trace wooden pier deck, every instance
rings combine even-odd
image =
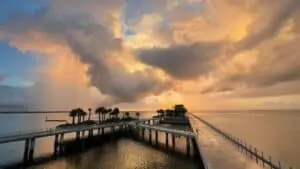
[[[229,169],[259,169],[263,168],[256,164],[256,162],[238,151],[238,148],[234,146],[226,139],[211,129],[205,124],[201,122],[194,116],[190,114],[190,122],[192,127],[195,132],[198,131],[198,134],[196,134],[196,139],[200,148],[200,152],[206,164],[205,163],[207,169],[222,169],[220,168]]]

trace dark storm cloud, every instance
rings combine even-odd
[[[212,67],[211,62],[213,59],[219,55],[221,48],[221,43],[197,43],[190,45],[176,45],[166,48],[155,48],[146,50],[142,50],[138,52],[138,56],[140,60],[149,65],[162,69],[173,77],[179,79],[193,79],[210,71]]]

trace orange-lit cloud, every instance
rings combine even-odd
[[[11,45],[15,46],[22,52],[33,52],[38,56],[47,56],[46,61],[36,70],[38,90],[37,94],[44,98],[52,98],[44,101],[43,107],[56,107],[60,104],[59,99],[68,100],[70,104],[66,107],[78,106],[82,104],[88,106],[99,103],[123,105],[127,108],[139,104],[145,107],[156,107],[160,106],[166,108],[173,104],[181,102],[193,108],[220,109],[262,107],[261,103],[267,102],[260,97],[270,97],[280,100],[293,93],[300,94],[296,87],[300,79],[300,56],[298,52],[300,29],[300,4],[298,0],[275,0],[268,4],[261,0],[231,1],[218,0],[152,1],[141,1],[140,13],[130,17],[129,4],[121,0],[112,1],[104,0],[81,1],[53,0],[48,10],[40,12],[38,16],[33,14],[18,17],[0,27],[0,36],[9,40]],[[133,30],[131,34],[126,33],[127,29]],[[284,90],[288,85],[291,90]],[[54,100],[50,105],[48,100]]]

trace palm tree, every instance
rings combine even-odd
[[[138,112],[136,112],[136,116],[138,120],[139,119],[140,113]]]
[[[78,123],[82,123],[80,122],[84,121],[85,117],[87,114],[83,109],[79,108],[75,109],[77,117],[78,117]]]
[[[164,110],[160,109],[156,111],[158,112],[157,113],[159,117],[163,116],[164,112]]]
[[[109,114],[109,119],[111,119],[111,114],[112,116],[111,112],[112,114],[112,109],[110,107],[108,110],[107,108],[105,114]]]
[[[99,124],[101,121],[101,114],[102,116],[102,120],[103,122],[103,117],[106,111],[105,107],[99,107],[95,110],[95,114],[98,114]]]
[[[86,121],[85,120],[85,116],[87,116],[87,112],[86,112],[82,109],[80,109],[80,114],[82,118],[82,122]]]
[[[81,121],[81,113],[80,108],[76,108],[75,110],[77,118],[77,123],[78,125]]]
[[[75,109],[73,109],[69,112],[69,116],[72,117],[72,123],[74,126],[75,122],[75,118],[77,115],[77,113]]]
[[[119,116],[120,111],[118,107],[117,107],[115,108],[114,108],[111,114],[117,119],[118,119],[118,114]]]
[[[129,117],[129,112],[125,112],[125,115],[128,120]]]
[[[160,109],[156,111],[158,116],[162,116],[161,115],[160,112],[161,114]]]
[[[90,108],[88,108],[89,113],[88,120],[91,120],[91,115],[92,109]]]

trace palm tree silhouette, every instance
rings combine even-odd
[[[80,114],[82,117],[82,122],[86,121],[85,120],[86,115],[87,117],[87,112],[86,112],[82,109],[80,109]]]
[[[87,114],[83,109],[79,108],[75,109],[77,117],[78,117],[78,124],[82,122],[82,119],[84,122],[85,117]]]
[[[72,117],[72,123],[74,126],[75,122],[75,118],[77,115],[76,109],[72,109],[69,113],[69,116]]]
[[[99,124],[101,121],[103,121],[104,117],[103,119],[106,110],[105,107],[99,107],[95,110],[95,114],[98,114]],[[101,114],[102,116],[102,120],[101,119]]]
[[[112,116],[116,119],[118,119],[118,116],[120,112],[118,107],[117,107],[113,109],[111,113]]]
[[[91,115],[92,109],[90,108],[88,108],[89,116],[88,115],[88,120],[91,120]]]
[[[108,114],[109,114],[109,119],[111,119],[111,117],[112,113],[111,115],[112,109],[110,108],[108,109],[106,109],[105,115]]]
[[[128,120],[129,117],[129,112],[125,112],[125,115]]]
[[[156,111],[158,112],[157,113],[159,117],[163,116],[164,114],[164,110],[160,109]]]
[[[139,119],[140,113],[138,112],[136,112],[136,116],[138,120]]]

